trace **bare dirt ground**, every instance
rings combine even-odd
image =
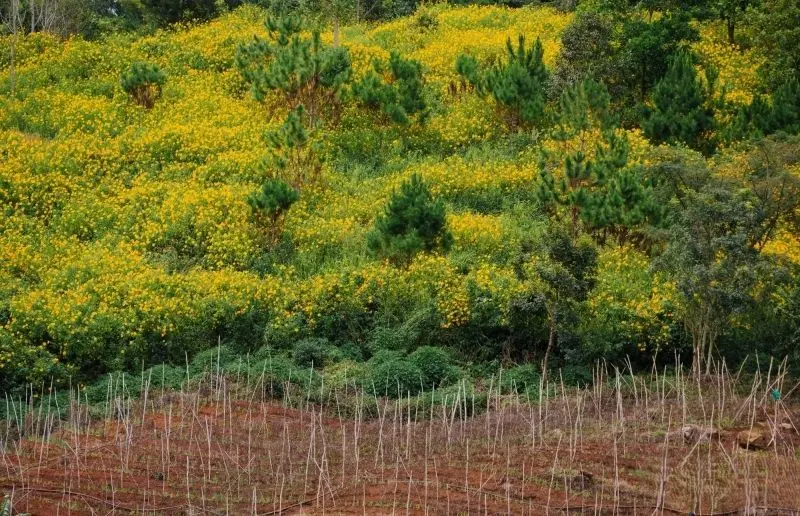
[[[482,398],[465,389],[453,392],[441,406],[406,400],[389,401],[351,393],[334,393],[325,408],[300,399],[266,400],[216,379],[212,386],[176,393],[150,393],[146,402],[109,398],[104,416],[90,416],[85,406],[74,402],[66,416],[27,418],[16,430],[7,423],[0,467],[0,494],[11,495],[15,513],[50,514],[530,514],[800,514],[800,463],[798,457],[800,410],[768,395],[776,380],[758,376],[745,387],[722,375],[701,384],[682,377],[611,377],[584,391],[551,386],[551,396],[529,401],[522,396],[488,391]]]

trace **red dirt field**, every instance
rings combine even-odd
[[[14,512],[36,515],[73,514],[507,514],[800,514],[800,464],[796,451],[800,441],[793,409],[764,396],[764,384],[738,394],[733,385],[697,390],[677,379],[662,379],[654,390],[629,378],[627,388],[618,380],[616,388],[562,391],[556,396],[530,405],[518,396],[489,393],[479,414],[467,418],[475,398],[459,391],[447,404],[434,407],[350,395],[346,418],[342,407],[331,403],[324,409],[308,403],[292,409],[287,401],[262,401],[231,393],[222,381],[214,392],[152,394],[146,403],[116,400],[111,418],[94,419],[78,404],[63,421],[48,420],[19,431],[27,436],[7,440],[0,465],[0,493],[12,495]],[[739,431],[752,429],[759,438],[747,450],[739,443]]]

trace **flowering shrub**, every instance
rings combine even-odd
[[[320,130],[323,145],[318,184],[308,186],[280,221],[254,217],[247,198],[269,179],[263,135],[280,127],[290,109],[281,95],[267,90],[261,103],[252,99],[235,63],[238,45],[266,36],[263,11],[249,4],[204,24],[175,27],[139,37],[112,34],[101,42],[57,39],[39,32],[19,39],[15,95],[0,87],[0,380],[0,390],[25,381],[87,379],[112,369],[175,361],[222,343],[237,352],[269,345],[289,349],[299,339],[315,337],[362,350],[386,341],[406,350],[419,344],[449,344],[464,351],[483,342],[463,337],[471,327],[488,328],[507,338],[515,302],[530,293],[517,264],[536,234],[535,184],[541,147],[556,155],[583,146],[591,158],[600,134],[586,134],[566,142],[524,135],[516,143],[507,137],[493,105],[469,91],[450,92],[457,56],[466,53],[485,63],[502,55],[507,37],[541,38],[545,65],[552,67],[562,31],[572,17],[546,7],[511,9],[494,6],[453,7],[442,3],[426,7],[435,24],[408,17],[383,24],[347,27],[340,35],[351,59],[354,81],[364,78],[375,59],[387,60],[393,50],[421,63],[430,115],[425,127],[375,127],[374,119],[350,102],[342,105],[340,126]],[[649,274],[645,256],[629,248],[607,247],[601,253],[597,287],[587,303],[591,323],[581,330],[597,351],[649,353],[670,343],[675,288],[661,276]],[[450,254],[417,253],[403,269],[370,257],[365,240],[393,193],[416,173],[442,202],[454,240]],[[739,55],[707,34],[695,45],[703,60],[715,64],[731,101],[746,102],[754,80],[749,50]],[[138,109],[120,85],[120,75],[136,61],[152,63],[169,77],[151,110]],[[402,378],[374,373],[377,389],[419,388],[420,367],[404,362]],[[800,263],[797,236],[783,230],[764,251]],[[631,163],[650,160],[654,150],[638,130],[627,130]],[[0,36],[0,86],[7,83],[9,37]],[[275,222],[283,225],[282,237],[268,252],[262,238]],[[320,36],[329,45],[331,33]]]

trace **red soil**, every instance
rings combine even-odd
[[[129,418],[96,421],[78,429],[66,426],[44,438],[26,437],[8,445],[0,464],[0,492],[13,493],[14,511],[36,515],[117,513],[336,514],[432,513],[537,514],[568,512],[595,514],[651,514],[655,512],[711,514],[762,508],[760,514],[791,514],[800,507],[800,465],[794,452],[800,441],[796,431],[776,428],[776,439],[766,451],[742,450],[733,428],[705,441],[684,443],[679,424],[647,416],[646,407],[629,407],[621,420],[611,407],[584,405],[579,413],[574,406],[552,404],[540,422],[537,408],[501,399],[487,413],[464,420],[440,409],[426,416],[387,404],[384,417],[363,421],[334,417],[313,407],[302,411],[271,403],[236,401],[219,402],[172,395],[150,404],[143,420],[141,406],[132,410]]]

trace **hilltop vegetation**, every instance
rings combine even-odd
[[[390,21],[323,20],[317,40],[311,21],[249,4],[192,24],[163,12],[154,27],[64,37],[43,31],[0,36],[0,390],[16,390],[28,382],[88,382],[109,371],[142,369],[160,363],[184,364],[198,353],[223,343],[233,354],[284,353],[299,366],[380,377],[362,378],[415,390],[418,377],[433,386],[525,361],[563,368],[566,381],[589,381],[594,360],[630,361],[633,369],[680,355],[699,371],[720,354],[738,362],[748,355],[796,356],[800,326],[800,241],[797,235],[800,181],[800,92],[797,56],[783,39],[796,11],[776,0],[742,11],[690,10],[664,2],[654,6],[585,1],[574,12],[550,6],[422,6]],[[445,364],[445,371],[424,371],[431,361]]]

